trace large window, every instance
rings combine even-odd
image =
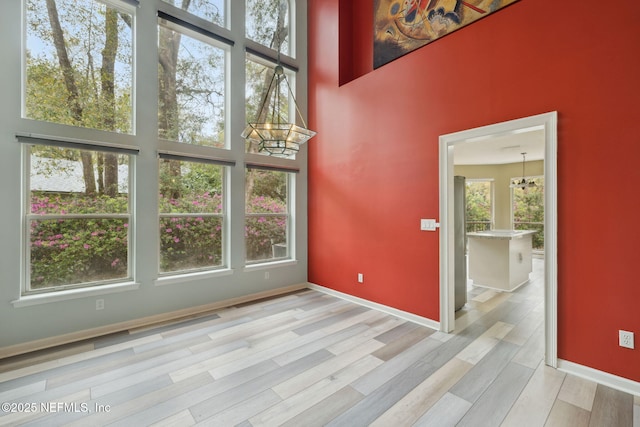
[[[125,3],[119,8],[95,0],[26,0],[26,53],[25,58],[26,80],[26,93],[24,99],[24,114],[26,118],[81,127],[126,133],[133,133],[132,83],[133,79],[132,15],[125,10]]]
[[[466,216],[467,232],[475,232],[489,230],[493,228],[494,214],[493,201],[493,180],[485,179],[466,179]]]
[[[272,49],[278,49],[278,44],[280,44],[280,52],[288,55],[293,56],[294,54],[290,41],[292,32],[290,16],[290,10],[293,2],[289,0],[246,0],[246,36],[250,39]]]
[[[533,249],[539,251],[544,251],[544,177],[528,177],[526,179],[534,182],[535,186],[520,188],[513,188],[512,199],[512,215],[513,229],[520,230],[535,230],[536,232],[533,236]]]
[[[227,18],[227,2],[231,0],[193,0],[189,1],[177,0],[163,0],[165,2],[187,11],[192,14],[220,26],[225,27]]]
[[[246,208],[245,231],[246,259],[247,263],[263,262],[291,258],[290,241],[291,226],[290,217],[290,201],[292,173],[278,170],[265,170],[249,166],[246,172]]]
[[[159,87],[158,113],[159,137],[168,140],[191,144],[218,147],[225,147],[225,118],[226,80],[225,73],[226,51],[221,47],[213,46],[214,41],[194,32],[190,32],[176,24],[161,20],[159,31],[159,65],[158,69]]]
[[[159,205],[160,217],[159,225],[160,241],[160,272],[165,273],[216,268],[224,265],[223,251],[225,231],[224,212],[224,166],[213,164],[165,158],[161,154],[160,165],[160,184]]]
[[[24,153],[22,197],[23,216],[21,266],[22,295],[31,303],[133,289],[139,280],[155,279],[159,285],[231,275],[233,266],[291,260],[295,256],[294,225],[295,174],[301,162],[292,155],[287,158],[259,156],[259,148],[246,144],[240,133],[248,121],[264,119],[259,112],[264,101],[278,100],[282,121],[295,117],[294,92],[299,63],[295,58],[295,0],[245,0],[244,8],[231,0],[18,0],[22,5],[22,87],[20,103],[21,115],[9,119]],[[284,83],[278,92],[267,89],[277,63],[283,64],[291,91]],[[134,234],[134,223],[143,236]],[[55,296],[46,293],[67,290]]]
[[[27,145],[28,187],[28,208],[26,218],[27,248],[26,293],[41,292],[80,286],[104,284],[131,278],[131,241],[130,237],[132,221],[130,206],[131,191],[130,180],[131,155],[115,152],[42,145]]]

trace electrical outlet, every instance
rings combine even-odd
[[[363,273],[358,273],[357,279],[358,277],[358,283],[362,283],[364,282]]]
[[[265,280],[269,280],[270,276],[269,271],[265,271],[264,274],[264,278]]]
[[[629,331],[619,330],[619,346],[631,349],[634,349],[634,333]]]
[[[96,299],[96,310],[103,310],[105,306],[104,301],[104,299]]]

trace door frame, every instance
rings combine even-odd
[[[544,168],[545,190],[544,236],[545,240],[545,279],[544,292],[545,314],[545,364],[557,368],[557,111],[537,115],[439,136],[439,155],[440,183],[439,187],[440,217],[440,330],[447,333],[452,332],[455,326],[454,297],[454,255],[453,198],[454,145],[461,143],[477,143],[495,136],[522,132],[523,129],[534,128],[543,129],[545,136],[545,149]]]

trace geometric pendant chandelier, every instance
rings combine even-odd
[[[264,117],[264,122],[250,122],[243,131],[242,137],[256,144],[260,153],[280,157],[293,157],[299,150],[299,146],[315,136],[316,132],[308,129],[300,112],[296,101],[281,64],[278,51],[278,63],[274,70],[272,78],[266,91],[257,115],[257,119]],[[296,112],[304,126],[295,125],[295,120],[291,122],[284,120],[281,111],[280,87],[284,83],[295,107]]]
[[[280,0],[278,9],[277,26],[275,33],[275,46],[277,50],[277,63],[257,114],[255,122],[249,122],[242,133],[242,137],[256,145],[259,153],[280,157],[294,157],[299,150],[300,145],[304,143],[317,134],[313,131],[308,129],[301,114],[294,96],[280,61],[281,39],[281,29],[285,27],[284,20],[288,6],[288,1]],[[292,121],[285,120],[281,110],[283,106],[281,100],[281,88],[282,84],[286,85],[286,94],[293,103],[295,110]],[[302,126],[296,125],[296,114],[300,119]]]

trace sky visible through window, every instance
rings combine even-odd
[[[189,13],[221,26],[226,27],[226,8],[225,6],[226,0],[192,0],[186,9]],[[179,8],[183,9],[183,0],[162,0],[167,3],[171,4]]]

